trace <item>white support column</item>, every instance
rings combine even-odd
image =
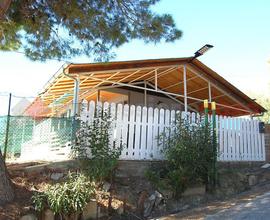
[[[157,70],[155,70],[155,89],[157,92],[158,88],[158,81],[157,74]]]
[[[144,83],[144,89],[145,87],[144,92],[144,106],[148,107],[147,106],[147,89],[146,91],[147,85],[145,80]]]
[[[211,83],[209,82],[208,81],[208,85],[209,99],[210,104],[212,101],[211,87]]]
[[[74,86],[74,91],[73,106],[73,116],[78,116],[79,112],[79,93],[80,87],[79,89],[80,82],[80,78],[77,76],[75,81],[73,82],[75,83]]]
[[[183,68],[183,74],[184,88],[184,110],[186,114],[187,112],[188,107],[187,104],[187,88],[186,73],[186,65],[184,65]]]

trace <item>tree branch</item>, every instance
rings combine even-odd
[[[0,20],[1,20],[3,19],[5,14],[9,8],[11,3],[11,0],[4,0],[0,2]]]

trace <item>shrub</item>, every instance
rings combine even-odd
[[[41,212],[48,208],[52,210],[55,214],[59,214],[62,218],[66,218],[74,214],[80,214],[86,205],[95,195],[95,185],[91,182],[89,180],[86,176],[82,174],[78,174],[70,173],[68,176],[67,181],[62,183],[58,183],[47,187],[46,191],[37,193],[32,197],[33,202],[35,210]]]
[[[116,142],[111,142],[112,132],[112,120],[109,113],[97,107],[93,121],[89,123],[87,122],[81,122],[81,127],[78,133],[77,137],[78,145],[74,148],[79,159],[81,163],[83,169],[90,178],[97,181],[101,181],[105,178],[112,174],[117,164],[120,155],[122,150],[122,144],[120,143],[117,148]]]
[[[187,120],[182,120],[178,115],[175,127],[169,131],[169,135],[162,134],[161,138],[165,141],[164,150],[163,148],[166,160],[166,165],[158,169],[152,168],[146,172],[146,176],[159,188],[169,189],[173,191],[175,197],[179,197],[183,191],[187,188],[188,185],[193,184],[202,183],[208,185],[209,181],[213,176],[212,168],[216,158],[215,155],[216,155],[213,142],[213,136],[211,130],[211,128],[203,123],[191,123]]]

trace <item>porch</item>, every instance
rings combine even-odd
[[[215,101],[217,108],[216,123],[219,153],[218,161],[265,161],[265,148],[264,135],[259,128],[260,124],[254,117],[261,114],[266,110],[215,72],[196,59],[190,58],[172,58],[168,59],[148,60],[87,64],[68,64],[50,79],[34,102],[26,109],[25,114],[34,117],[65,117],[74,116],[78,117],[83,121],[93,120],[96,103],[101,103],[102,108],[110,108],[113,120],[113,134],[111,142],[119,146],[121,140],[124,146],[120,160],[164,160],[161,150],[164,144],[156,138],[168,129],[173,123],[178,113],[187,115],[192,122],[201,120],[204,110],[203,104],[204,100],[208,100],[208,104]],[[64,154],[68,156],[68,147]]]

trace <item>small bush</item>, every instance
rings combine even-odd
[[[90,182],[88,178],[82,174],[75,174],[70,173],[68,177],[66,182],[60,183],[50,186],[43,192],[36,193],[32,198],[35,210],[41,212],[48,208],[52,210],[54,214],[58,214],[62,217],[66,218],[65,217],[81,213],[83,209],[90,200],[92,198],[95,196],[95,185],[91,182]]]
[[[121,154],[122,148],[121,140],[116,140],[121,142],[116,148],[116,142],[111,142],[112,130],[112,120],[108,112],[104,111],[101,109],[97,108],[95,113],[95,117],[91,123],[85,122],[81,122],[81,127],[77,135],[78,143],[74,149],[82,166],[83,171],[92,179],[96,181],[101,181],[103,180],[112,174],[117,165],[120,154]]]
[[[178,117],[174,128],[166,133],[170,135],[163,135],[159,137],[166,141],[163,149],[166,160],[166,165],[158,169],[152,168],[147,171],[146,175],[151,182],[158,188],[168,189],[173,191],[175,197],[179,197],[189,185],[201,183],[208,185],[210,179],[213,177],[212,168],[215,161],[216,155],[213,142],[213,136],[210,128],[207,124],[205,127],[204,123],[191,123],[187,120],[183,120],[179,117]]]

